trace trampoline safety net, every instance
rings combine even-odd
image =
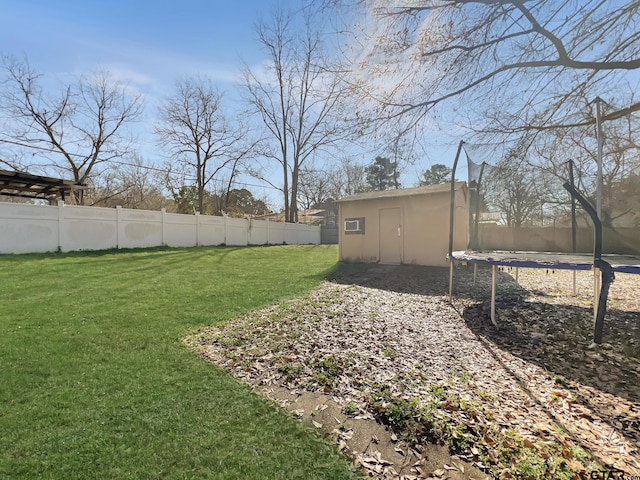
[[[541,154],[529,144],[521,148],[517,146],[499,154],[492,148],[463,144],[468,168],[469,204],[469,251],[520,251],[574,253],[591,253],[594,248],[594,233],[591,218],[563,186],[565,182],[573,186],[596,208],[600,205],[599,217],[602,223],[602,254],[640,255],[640,156],[633,150],[606,156],[602,166],[602,187],[598,196],[597,179],[597,164],[592,155],[576,156],[570,159],[557,158],[555,152]]]

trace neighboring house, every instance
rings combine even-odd
[[[326,208],[322,208],[303,210],[298,210],[298,223],[301,223],[313,225],[335,225],[337,218],[337,206],[332,202]],[[279,222],[284,222],[284,213],[280,212],[281,213],[274,213],[258,216],[254,216],[255,219],[267,220]]]
[[[401,189],[361,193],[337,200],[339,207],[340,228],[339,237],[340,260],[352,262],[398,264],[414,264],[432,266],[448,266],[446,256],[448,252],[451,196],[451,187],[450,183],[406,189]],[[466,182],[456,182],[454,200],[455,209],[454,222],[454,250],[466,250],[468,241],[468,198]]]

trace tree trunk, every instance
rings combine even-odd
[[[299,173],[299,166],[297,162],[296,162],[293,169],[291,183],[290,217],[288,221],[292,223],[298,223],[298,213],[297,196]]]
[[[199,162],[197,170],[197,176],[198,198],[198,210],[201,215],[203,212],[203,197],[204,193],[203,170],[203,166]]]

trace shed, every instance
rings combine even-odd
[[[441,184],[412,188],[361,193],[338,200],[340,221],[339,244],[340,260],[350,262],[394,264],[413,264],[431,266],[448,266],[446,257],[449,247],[449,231],[451,196],[451,184]],[[454,197],[454,250],[465,250],[468,242],[467,188],[465,182],[455,182]]]

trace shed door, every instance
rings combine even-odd
[[[400,208],[387,208],[379,210],[379,259],[380,263],[389,264],[401,264],[401,244],[402,240],[401,233],[401,212]]]

